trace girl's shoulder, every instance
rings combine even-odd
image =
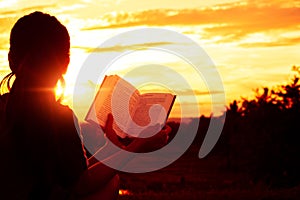
[[[75,119],[76,121],[76,115],[75,117],[74,113],[68,106],[64,105],[61,104],[57,102],[55,106],[55,116],[57,120],[60,120],[65,123],[67,121],[72,121],[72,123]]]

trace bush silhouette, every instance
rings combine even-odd
[[[300,182],[300,159],[299,160],[300,150],[300,136],[299,132],[300,126],[300,83],[299,79],[300,73],[299,67],[293,67],[293,71],[296,71],[296,75],[286,84],[280,85],[272,89],[266,87],[255,90],[255,98],[251,99],[242,98],[240,101],[234,100],[227,109],[227,115],[225,125],[222,136],[222,142],[226,144],[227,164],[229,169],[240,170],[251,174],[254,181],[262,181],[268,184],[272,187],[288,187],[296,185]]]

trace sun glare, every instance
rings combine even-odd
[[[63,85],[61,81],[58,81],[58,82],[55,89],[56,99],[59,100],[60,99],[61,100],[64,94],[65,87]]]

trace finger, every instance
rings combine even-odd
[[[108,115],[108,121],[113,121],[113,116],[110,112]]]
[[[108,115],[105,127],[105,132],[110,131],[113,129],[113,124],[114,118],[113,120],[113,116],[111,113],[109,114]]]
[[[166,125],[165,125],[163,130],[162,131],[166,134],[168,135],[171,131],[172,130],[170,126]]]

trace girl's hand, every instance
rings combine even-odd
[[[104,130],[106,137],[113,143],[120,148],[124,149],[126,147],[120,142],[119,137],[116,133],[113,128],[113,124],[114,120],[112,114],[109,114],[107,120]]]
[[[160,131],[160,126],[158,125],[154,125],[156,126],[150,126],[146,129],[139,135],[143,136],[152,135],[154,130],[156,134],[150,137],[146,138],[135,138],[131,144],[129,145],[131,146],[135,146],[135,152],[141,152],[139,153],[146,152],[151,152],[159,149],[166,145],[168,141],[169,136],[168,136],[171,131],[171,128],[167,125],[162,129]]]
[[[150,126],[140,133],[140,137],[135,137],[131,138],[132,142],[127,146],[126,146],[121,143],[119,138],[113,128],[113,116],[109,113],[107,122],[104,131],[105,133],[107,138],[116,145],[121,148],[129,151],[142,153],[143,152],[149,152],[157,150],[161,148],[167,144],[169,136],[170,131],[171,133],[171,128],[167,125],[162,129],[161,129],[159,124],[152,126]],[[154,135],[150,137],[146,137],[150,135]]]

